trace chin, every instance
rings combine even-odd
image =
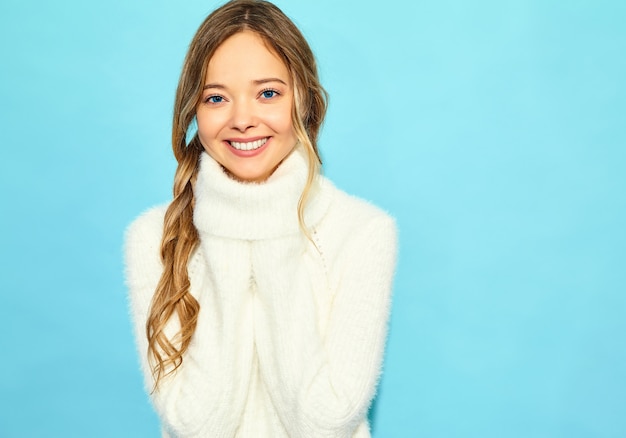
[[[241,182],[256,183],[260,183],[266,180],[273,172],[268,173],[268,174],[251,171],[251,172],[240,171],[234,172],[226,169],[227,173],[234,179]]]

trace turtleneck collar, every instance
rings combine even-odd
[[[268,179],[261,183],[248,183],[236,181],[226,174],[222,166],[205,152],[201,154],[198,176],[194,188],[195,203],[193,223],[200,232],[222,237],[245,240],[254,240],[275,238],[301,232],[297,211],[299,199],[306,184],[308,169],[307,159],[302,146],[297,146],[285,159]],[[332,190],[328,190],[331,183],[319,174],[312,187],[304,216],[306,227],[315,226],[324,215],[330,202]]]

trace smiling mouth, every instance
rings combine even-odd
[[[268,137],[249,142],[243,142],[229,141],[229,144],[235,149],[242,151],[247,151],[259,149],[261,147],[268,141]]]

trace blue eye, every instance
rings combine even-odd
[[[268,99],[270,99],[276,96],[279,93],[275,90],[269,89],[267,90],[265,90],[261,93],[263,98]]]
[[[224,101],[224,99],[222,96],[216,95],[211,95],[213,96],[209,96],[206,100],[206,102],[215,104],[220,103]]]

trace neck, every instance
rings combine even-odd
[[[216,161],[205,152],[201,154],[199,172],[194,188],[195,203],[194,214],[194,224],[200,233],[235,239],[253,240],[274,238],[303,232],[298,217],[298,204],[306,185],[308,174],[308,166],[304,151],[300,145],[291,152],[268,179],[261,183],[243,182],[232,179]],[[304,210],[304,220],[307,227],[315,226],[326,211],[329,200],[323,187],[328,183],[320,176],[315,177]]]

